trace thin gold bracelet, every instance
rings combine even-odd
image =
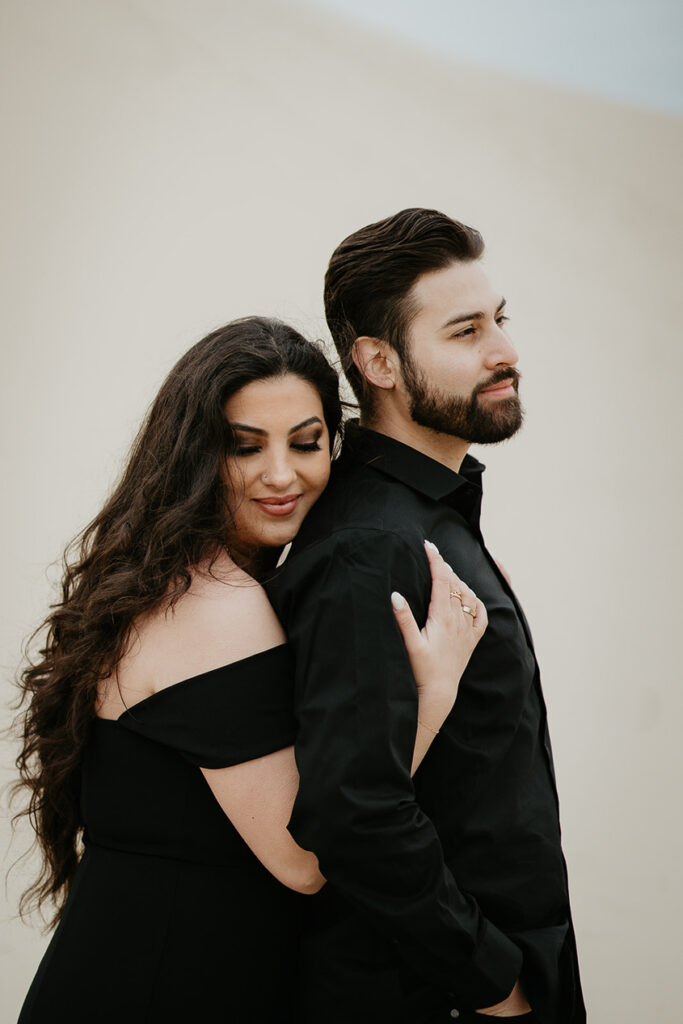
[[[422,721],[418,719],[418,724],[429,731],[430,732],[435,736],[439,734],[439,730],[434,730],[429,726],[427,725]]]

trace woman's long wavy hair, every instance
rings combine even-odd
[[[16,762],[20,777],[13,794],[28,793],[27,801],[16,817],[29,816],[42,858],[40,875],[21,897],[21,914],[51,903],[56,908],[52,924],[58,922],[81,851],[80,775],[84,749],[95,713],[99,681],[114,674],[136,620],[166,601],[171,607],[191,585],[191,567],[212,561],[225,549],[231,502],[224,463],[234,441],[223,411],[226,400],[250,382],[292,373],[311,383],[319,393],[332,446],[340,428],[341,410],[337,376],[320,349],[280,321],[254,317],[229,323],[198,342],[174,366],[157,395],[136,438],[120,481],[99,514],[72,542],[65,553],[61,598],[29,641],[44,640],[37,657],[29,658],[19,677],[20,694],[17,726],[23,745]]]

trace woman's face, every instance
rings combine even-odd
[[[320,395],[312,384],[293,374],[251,382],[225,402],[224,413],[234,432],[236,443],[235,452],[227,457],[227,470],[236,492],[234,518],[228,543],[233,556],[238,553],[249,557],[257,549],[283,546],[294,538],[307,514],[326,486],[330,471],[329,434],[325,423]]]

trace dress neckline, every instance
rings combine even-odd
[[[138,712],[140,708],[165,697],[164,696],[176,691],[179,687],[184,688],[217,676],[238,666],[250,665],[265,657],[272,656],[277,652],[290,650],[286,642],[245,657],[202,672],[171,684],[126,708],[117,718],[108,718],[103,716],[95,715],[95,721],[119,723]]]

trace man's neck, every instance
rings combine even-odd
[[[361,426],[379,432],[419,451],[455,472],[459,471],[463,460],[471,444],[459,438],[426,428],[411,420],[407,420],[402,416],[392,416],[390,412],[385,412],[371,419],[361,416],[360,421]]]

